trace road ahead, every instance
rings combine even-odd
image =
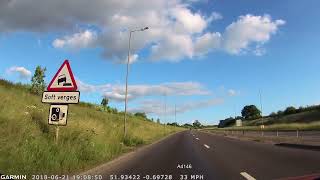
[[[173,135],[159,142],[137,151],[104,166],[102,166],[94,170],[95,172],[103,175],[105,179],[109,179],[113,175],[118,175],[118,179],[122,175],[140,175],[140,179],[144,179],[145,175],[150,175],[150,179],[154,175],[172,175],[173,179],[185,179],[182,177],[188,177],[187,179],[197,178],[196,177],[210,180],[219,179],[217,180],[228,179],[274,179],[292,177],[320,173],[320,151],[314,151],[281,147],[272,145],[249,141],[243,141],[196,131],[185,131]]]

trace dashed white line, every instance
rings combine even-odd
[[[199,140],[199,138],[196,138],[196,140]]]
[[[240,174],[245,178],[248,180],[256,180],[256,179],[246,172],[241,172]]]
[[[205,144],[203,145],[208,149],[211,147]]]

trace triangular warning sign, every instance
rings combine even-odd
[[[77,85],[75,80],[71,69],[68,60],[65,60],[51,81],[47,89],[49,91],[76,91],[77,89]]]

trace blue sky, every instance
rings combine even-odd
[[[266,115],[292,105],[296,107],[320,103],[319,66],[320,64],[318,50],[320,26],[317,22],[320,17],[318,9],[320,1],[268,1],[246,0],[233,1],[229,0],[203,1],[148,1],[106,2],[94,1],[90,4],[73,0],[66,4],[62,1],[48,2],[50,1],[29,0],[25,1],[6,1],[0,3],[0,77],[15,82],[29,83],[31,75],[38,64],[47,68],[46,82],[48,83],[64,60],[68,58],[80,88],[82,101],[100,103],[102,96],[108,97],[111,101],[110,105],[123,110],[123,93],[126,67],[124,63],[127,51],[128,35],[127,29],[149,26],[149,30],[132,34],[132,54],[129,79],[129,108],[131,112],[146,111],[150,117],[159,118],[164,122],[174,122],[174,105],[177,111],[177,122],[182,123],[189,123],[196,119],[205,124],[216,124],[221,119],[240,114],[242,107],[249,104],[260,106],[259,97],[259,89],[262,95],[263,114]],[[61,8],[43,11],[49,7]],[[25,10],[23,15],[20,9]]]

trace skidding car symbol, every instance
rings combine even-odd
[[[65,74],[63,74],[59,76],[58,79],[58,85],[60,85],[60,83],[63,83],[62,86],[71,86],[72,84],[71,83],[67,83],[66,81],[66,77]]]

